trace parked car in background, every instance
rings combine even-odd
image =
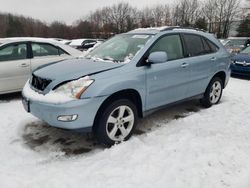
[[[38,38],[7,38],[3,39],[0,39],[0,94],[21,91],[26,82],[30,76],[31,72],[40,66],[50,63],[72,58],[82,56],[82,52],[63,44],[54,41],[54,40]]]
[[[60,42],[60,43],[69,45],[71,42],[71,40],[59,38],[48,38],[59,42]]]
[[[69,43],[70,46],[79,50],[84,51],[88,50],[88,49],[93,47],[97,44],[95,43],[101,43],[105,41],[102,39],[75,39],[73,40]]]
[[[239,53],[233,56],[232,59],[231,67],[232,75],[237,75],[250,76],[250,46],[248,47],[247,47]]]
[[[247,46],[248,43],[250,38],[246,37],[229,37],[227,41],[226,40],[224,45],[227,50],[231,53],[238,53]]]
[[[219,39],[220,43],[221,42],[223,46],[226,46],[227,44],[230,40],[228,39]]]
[[[206,107],[219,103],[223,90],[226,86],[230,75],[230,55],[218,40],[211,34],[191,29],[185,29],[177,27],[162,27],[160,28],[137,29],[127,33],[118,35],[105,42],[88,54],[85,59],[73,60],[68,60],[41,68],[34,71],[30,80],[23,89],[23,105],[28,112],[56,127],[73,130],[84,129],[88,131],[92,130],[100,142],[109,146],[127,139],[132,135],[137,123],[138,117],[143,117],[164,106],[185,100],[196,98],[201,99],[201,103]]]

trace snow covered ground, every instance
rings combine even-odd
[[[250,81],[232,78],[224,93],[221,103],[208,109],[201,108],[196,100],[157,112],[141,121],[135,136],[128,141],[108,149],[98,145],[91,135],[68,132],[50,127],[44,123],[28,114],[23,110],[19,94],[10,95],[10,97],[0,96],[0,115],[1,119],[0,140],[0,188],[33,188],[37,187],[50,188],[58,187],[63,188],[95,187],[116,188],[130,187],[185,188],[219,188],[223,187],[250,188]]]

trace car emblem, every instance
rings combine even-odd
[[[245,60],[243,63],[243,66],[247,66],[247,64]]]

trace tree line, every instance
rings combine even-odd
[[[247,27],[249,32],[250,29],[248,16],[243,20],[244,10],[240,6],[240,0],[208,0],[204,1],[200,0],[178,0],[176,4],[160,4],[140,9],[132,6],[128,3],[123,2],[97,9],[87,15],[83,18],[76,21],[73,25],[68,25],[62,22],[56,21],[48,24],[37,19],[35,19],[18,15],[0,13],[0,37],[26,37],[24,36],[37,37],[63,38],[67,39],[82,38],[107,38],[115,34],[125,32],[140,27],[155,27],[167,25],[176,25],[186,27],[193,27],[203,29],[216,34],[218,38],[227,38],[232,25],[235,20],[242,20],[241,29],[238,29],[239,33]],[[248,25],[244,25],[245,22]]]

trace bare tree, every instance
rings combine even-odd
[[[51,37],[76,38],[88,37],[105,38],[112,36],[114,34],[128,31],[138,27],[150,27],[168,25],[191,26],[206,29],[207,25],[210,32],[216,33],[218,37],[227,37],[232,24],[235,20],[239,19],[242,12],[240,8],[240,0],[177,0],[176,4],[172,6],[165,4],[159,4],[139,10],[126,3],[122,2],[111,6],[107,6],[97,10],[76,21],[73,25],[69,25],[59,22],[55,22],[48,24],[32,18],[9,14],[0,14],[0,37],[13,36],[28,36]],[[249,10],[245,6],[245,11]],[[244,19],[243,15],[241,19]]]
[[[0,37],[5,37],[6,35],[7,28],[8,22],[8,17],[4,14],[0,14]]]
[[[176,25],[185,26],[189,26],[194,24],[199,17],[200,11],[200,5],[198,0],[180,0],[173,8],[173,23]]]
[[[215,32],[219,38],[221,37],[226,38],[228,35],[231,26],[233,21],[239,17],[242,11],[241,12],[240,5],[240,0],[208,0],[204,5],[202,9],[204,14],[208,20],[209,24],[209,31],[211,32]]]
[[[150,7],[147,7],[141,10],[140,13],[140,18],[141,18],[140,22],[141,27],[151,27],[167,25],[171,25],[171,18],[170,7],[166,4],[167,5],[163,5],[159,4],[149,8]]]
[[[135,11],[133,7],[132,7],[127,3],[119,3],[117,4],[112,6],[107,9],[109,14],[108,15],[108,20],[112,23],[114,24],[116,32],[119,33],[126,31],[127,31],[128,21],[133,21],[133,12]]]

